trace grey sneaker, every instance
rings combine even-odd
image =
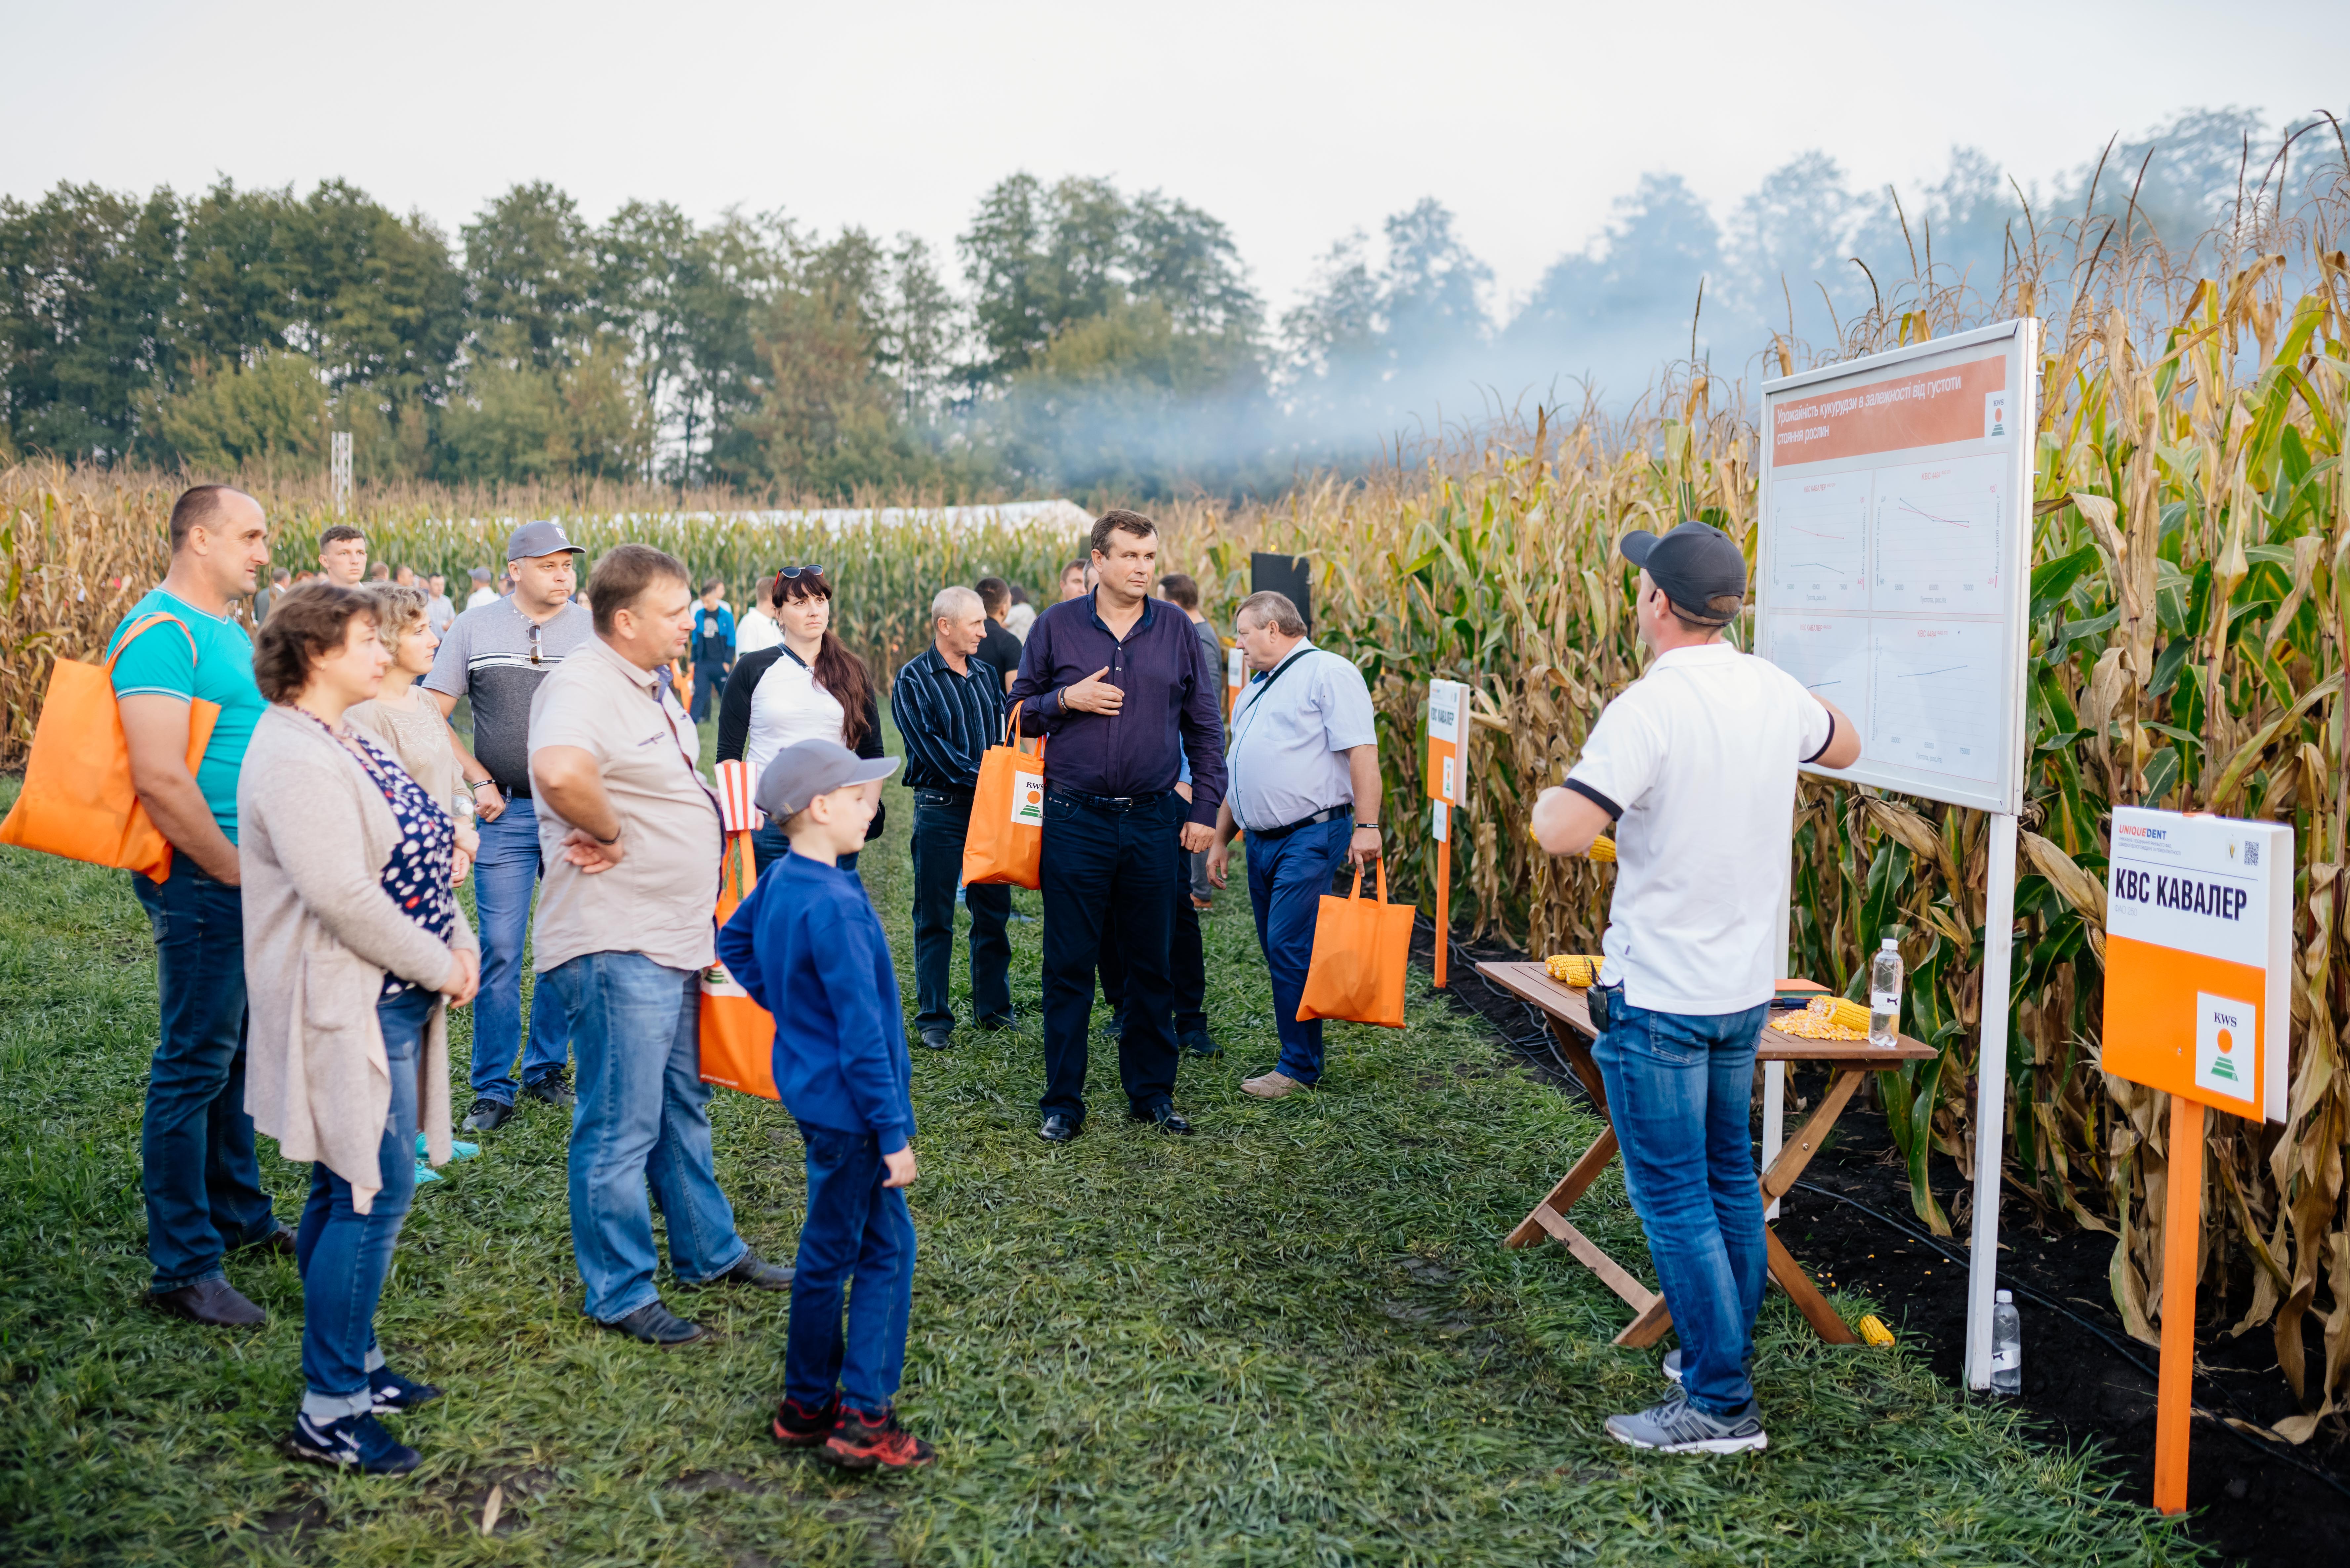
[[[1661,1369],[1667,1379],[1678,1387],[1683,1386],[1682,1366],[1682,1350],[1678,1346],[1668,1351],[1663,1359]],[[1750,1355],[1743,1363],[1745,1372],[1751,1384],[1754,1369],[1754,1358]]]
[[[1644,1411],[1610,1417],[1606,1423],[1607,1432],[1617,1440],[1633,1448],[1671,1453],[1730,1453],[1767,1449],[1767,1438],[1760,1420],[1759,1404],[1752,1401],[1730,1418],[1717,1418],[1703,1412],[1677,1393]]]

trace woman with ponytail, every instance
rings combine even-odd
[[[876,685],[863,663],[830,628],[833,588],[819,565],[782,568],[769,582],[769,596],[784,638],[780,645],[739,658],[725,688],[720,712],[717,760],[747,762],[754,782],[778,751],[803,740],[832,740],[866,758],[882,756],[879,715]],[[769,824],[754,836],[754,864],[760,874],[788,847],[778,825]],[[878,808],[868,832],[868,840],[880,833],[885,816]],[[838,866],[854,872],[857,856],[841,857]],[[866,786],[878,796],[879,784]]]

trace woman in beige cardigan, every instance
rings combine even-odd
[[[257,1129],[277,1137],[286,1158],[314,1161],[313,1182],[296,1242],[305,1288],[304,1400],[287,1447],[295,1456],[372,1473],[402,1473],[420,1459],[377,1423],[376,1414],[429,1403],[439,1391],[391,1373],[373,1335],[373,1315],[415,1185],[413,1150],[421,1120],[433,1164],[451,1154],[444,1004],[467,1002],[477,987],[477,943],[452,893],[454,824],[386,751],[342,722],[346,710],[378,691],[388,659],[365,593],[322,584],[292,591],[276,602],[255,643],[255,680],[272,705],[257,722],[239,780],[244,953],[250,1008],[246,1101]]]

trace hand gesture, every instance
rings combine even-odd
[[[504,812],[507,804],[494,783],[484,783],[474,793],[475,814],[482,822],[494,822]]]
[[[1079,711],[1114,716],[1120,711],[1123,701],[1123,691],[1105,680],[1109,667],[1105,666],[1087,678],[1064,688],[1061,696],[1063,707]]]
[[[1186,854],[1194,854],[1211,848],[1215,839],[1215,829],[1209,825],[1197,823],[1187,823],[1182,826],[1180,833],[1181,847]]]
[[[883,1188],[903,1188],[910,1185],[917,1178],[917,1163],[912,1148],[909,1146],[894,1153],[888,1154],[883,1157],[888,1175],[882,1184]]]
[[[477,993],[479,987],[479,971],[478,954],[473,950],[452,949],[452,966],[451,975],[440,989],[452,1008],[466,1005]]]
[[[574,827],[565,837],[562,847],[563,859],[588,874],[598,874],[618,866],[624,857],[622,839],[616,837],[610,844],[604,843],[585,829]]]
[[[1205,870],[1211,886],[1220,890],[1227,886],[1230,863],[1230,845],[1220,842],[1211,845],[1208,851]]]

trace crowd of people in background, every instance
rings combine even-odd
[[[233,488],[196,486],[172,510],[171,571],[118,629],[114,680],[137,792],[178,853],[164,880],[133,879],[155,928],[161,1008],[141,1147],[156,1303],[209,1325],[256,1324],[265,1314],[227,1281],[224,1258],[250,1247],[290,1254],[305,1279],[304,1395],[287,1446],[296,1456],[379,1473],[418,1462],[376,1417],[429,1404],[441,1391],[390,1366],[372,1319],[414,1193],[529,1106],[567,1116],[570,1231],[587,1316],[644,1345],[673,1347],[708,1336],[660,1296],[655,1207],[675,1282],[792,1293],[785,1392],[773,1433],[852,1468],[920,1464],[931,1451],[895,1419],[913,1270],[911,1054],[887,942],[858,871],[858,852],[885,828],[883,700],[901,741],[912,806],[913,1039],[937,1052],[953,1047],[956,911],[967,911],[971,1023],[1014,1029],[1010,888],[961,874],[983,758],[1012,732],[1051,737],[1042,807],[1039,1137],[1063,1145],[1084,1130],[1094,997],[1108,1003],[1127,1114],[1173,1136],[1193,1130],[1174,1102],[1180,1057],[1213,1057],[1201,916],[1222,884],[1234,832],[1249,835],[1251,898],[1281,1018],[1296,1011],[1316,898],[1340,867],[1378,855],[1378,777],[1367,687],[1350,662],[1314,650],[1295,607],[1277,594],[1248,598],[1233,628],[1255,676],[1225,724],[1223,647],[1189,576],[1161,573],[1158,529],[1139,513],[1107,513],[1041,612],[1000,576],[936,588],[928,645],[884,680],[835,627],[837,584],[821,563],[765,571],[738,617],[723,583],[647,545],[617,545],[593,565],[554,519],[515,527],[498,570],[476,566],[462,609],[441,576],[371,560],[360,529],[328,528],[312,567],[273,569],[261,506]],[[775,1082],[805,1142],[809,1199],[795,1267],[766,1262],[743,1240],[715,1172],[698,1047],[704,975],[727,974],[776,1017]],[[722,930],[714,921],[724,814],[701,770],[701,725],[715,719],[715,753],[756,781],[754,888]],[[314,1170],[299,1228],[281,1225],[258,1172],[256,1129]],[[1275,1098],[1321,1077],[1320,1026],[1283,1023],[1279,1062],[1243,1087]],[[449,1085],[448,1009],[473,1008],[469,1101],[459,1117]],[[221,714],[191,769],[191,714],[201,701]]]

